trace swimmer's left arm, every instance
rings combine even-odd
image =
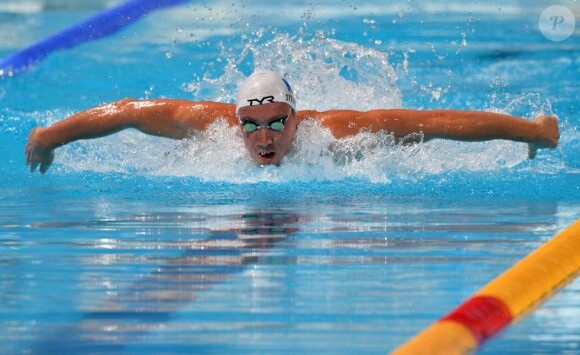
[[[534,158],[538,149],[557,147],[559,136],[558,119],[553,116],[540,116],[532,120],[528,120],[510,115],[487,112],[452,110],[433,110],[431,111],[416,111],[412,114],[416,117],[416,123],[424,134],[424,141],[438,138],[473,142],[500,139],[527,143],[529,150],[529,159]],[[409,122],[413,122],[412,118]]]
[[[432,139],[446,139],[462,141],[483,141],[501,139],[527,143],[529,148],[529,157],[534,158],[538,149],[557,147],[559,138],[558,119],[553,116],[540,116],[533,120],[528,120],[508,115],[486,112],[454,110],[414,110],[395,109],[391,110],[375,110],[364,112],[340,110],[319,113],[322,124],[330,128],[337,138],[355,134],[362,129],[369,129],[374,132],[384,130],[395,135],[395,139],[399,140],[412,133],[423,132],[425,142]]]

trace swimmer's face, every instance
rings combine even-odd
[[[268,104],[243,107],[238,112],[238,118],[240,122],[244,143],[254,161],[260,165],[279,165],[284,157],[290,150],[295,139],[297,126],[296,114],[287,103],[270,103]],[[268,126],[274,122],[284,121],[285,118],[285,122],[284,127],[281,131],[277,131],[271,128],[262,128],[262,126]],[[244,129],[243,123],[253,123],[261,127],[251,133]]]

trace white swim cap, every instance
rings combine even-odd
[[[243,107],[278,102],[283,102],[288,104],[296,111],[296,104],[293,92],[289,83],[274,72],[267,70],[258,70],[251,74],[241,86],[238,92],[236,102],[236,113]]]

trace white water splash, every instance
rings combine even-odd
[[[304,39],[302,34],[294,36],[274,32],[273,39],[264,42],[265,30],[256,33],[256,38],[249,40],[241,54],[233,54],[223,47],[221,56],[227,63],[223,74],[217,79],[206,76],[200,80],[182,85],[184,90],[192,93],[195,99],[208,99],[225,102],[234,102],[237,88],[245,78],[239,68],[244,61],[252,60],[255,69],[268,69],[278,73],[289,80],[297,97],[298,109],[314,109],[322,111],[332,109],[355,109],[362,110],[395,108],[402,106],[402,95],[396,84],[397,77],[395,71],[389,62],[387,54],[361,45],[328,38],[322,33],[317,33],[309,39]]]
[[[463,143],[439,140],[409,145],[395,144],[393,137],[385,132],[374,133],[362,132],[346,139],[336,140],[328,130],[311,120],[306,120],[300,125],[294,147],[280,166],[259,167],[254,164],[245,148],[238,128],[228,126],[225,120],[219,120],[206,131],[181,141],[146,136],[131,129],[109,137],[73,143],[58,150],[55,165],[62,171],[75,171],[116,172],[159,176],[193,176],[205,181],[221,181],[239,183],[300,181],[334,181],[354,178],[375,182],[388,182],[395,178],[419,181],[426,176],[456,171],[482,172],[513,168],[526,161],[527,149],[525,144],[502,141],[475,143]],[[266,68],[279,72],[290,80],[298,98],[299,109],[310,108],[321,110],[336,108],[353,108],[359,110],[378,108],[395,108],[401,106],[401,94],[396,84],[396,76],[386,54],[357,44],[343,42],[317,34],[306,39],[298,36],[292,37],[286,34],[270,33],[272,38],[266,42],[262,37],[248,41],[246,48],[240,55],[223,48],[225,70],[218,78],[208,76],[184,86],[193,94],[193,99],[233,102],[238,85],[245,77],[240,67],[251,58],[255,68]],[[509,113],[513,110],[531,112],[550,110],[541,98],[524,94],[516,97],[493,98],[488,110]],[[36,118],[41,125],[50,124],[67,115],[56,111],[43,121]],[[550,168],[565,169],[565,161],[556,157],[547,162]],[[105,105],[101,110],[106,111],[115,107]]]
[[[160,176],[193,176],[205,181],[221,181],[233,183],[334,181],[352,178],[374,182],[387,183],[393,178],[406,179],[417,181],[426,176],[452,171],[490,171],[514,167],[526,159],[526,145],[509,142],[465,143],[442,141],[406,145],[394,143],[392,135],[382,132],[376,133],[362,132],[357,135],[343,139],[336,140],[329,131],[314,120],[306,120],[299,127],[295,145],[280,167],[271,166],[259,167],[252,161],[243,144],[239,128],[228,126],[225,120],[219,120],[205,131],[189,139],[179,141],[147,136],[134,131],[126,131],[114,136],[72,144],[59,149],[56,162],[63,171],[79,171],[114,172]]]

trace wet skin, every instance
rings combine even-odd
[[[292,111],[286,103],[272,103],[241,108],[236,118],[235,104],[211,102],[197,102],[170,99],[144,100],[127,99],[79,112],[47,128],[37,127],[30,134],[25,150],[26,162],[32,173],[37,169],[44,174],[53,162],[55,149],[74,141],[104,137],[128,128],[134,128],[145,134],[176,139],[183,139],[205,130],[218,119],[226,119],[229,125],[240,127],[245,146],[253,160],[260,165],[272,164],[278,166],[290,150],[295,139],[297,126],[305,118],[315,120],[330,131],[337,140],[357,134],[363,129],[372,132],[386,131],[393,134],[397,142],[412,133],[422,132],[425,142],[434,139],[447,139],[471,142],[499,139],[528,143],[530,160],[534,158],[538,149],[557,147],[560,135],[557,116],[540,116],[530,120],[503,114],[475,111],[443,110],[378,109],[367,111],[343,110],[331,110],[322,112],[311,110]],[[244,131],[239,118],[250,121],[262,127],[287,116],[290,110],[290,114],[282,131],[265,128],[250,132]]]
[[[271,103],[269,104],[243,107],[238,112],[238,119],[243,120],[250,121],[260,126],[266,126],[273,121],[278,120],[288,115],[283,131],[276,131],[269,128],[259,129],[253,132],[248,132],[244,130],[241,124],[240,125],[245,146],[254,161],[260,165],[272,165],[279,166],[283,158],[291,149],[296,136],[297,122],[296,114],[287,103]]]

